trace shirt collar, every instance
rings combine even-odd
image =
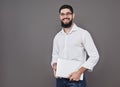
[[[78,26],[74,23],[70,32],[69,33],[69,34],[77,30],[78,30]],[[64,28],[62,28],[61,33],[65,33],[64,30]]]

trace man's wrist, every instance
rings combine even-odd
[[[85,73],[86,70],[87,72],[87,68],[83,67],[81,67],[78,71],[79,74]]]
[[[55,63],[54,62],[53,67],[57,66],[57,63]]]
[[[55,70],[57,66],[57,63],[54,63],[53,66],[53,70]]]

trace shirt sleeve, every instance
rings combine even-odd
[[[84,67],[88,69],[90,71],[92,71],[94,67],[97,63],[99,59],[99,54],[97,49],[91,36],[89,32],[87,30],[83,36],[83,44],[86,51],[89,57],[86,61],[86,62],[83,63],[82,67]]]
[[[58,46],[57,42],[57,38],[56,35],[53,41],[53,45],[52,58],[51,65],[53,68],[53,64],[56,63],[57,63],[58,55]]]

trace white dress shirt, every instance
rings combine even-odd
[[[94,67],[97,63],[99,59],[99,55],[97,49],[89,32],[79,27],[75,24],[73,24],[73,26],[70,32],[69,33],[65,33],[63,28],[60,32],[59,31],[56,35],[53,42],[53,47],[52,58],[51,65],[54,65],[52,64],[57,63],[57,59],[59,58],[63,58],[68,59],[81,61],[82,63],[82,67],[84,67],[91,71],[92,71]],[[86,56],[86,52],[87,53],[89,57],[87,60]]]

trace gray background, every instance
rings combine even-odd
[[[75,20],[76,24],[85,29],[89,31],[92,35],[100,54],[100,60],[92,73],[87,73],[87,77],[88,87],[120,87],[120,77],[119,75],[120,71],[119,64],[120,59],[119,54],[120,42],[119,38],[120,38],[120,1],[118,0],[42,0],[0,0],[0,87],[55,87],[55,81],[50,64],[51,60],[52,46],[52,41],[55,34],[61,29],[60,24],[58,12],[59,7],[64,4],[68,4],[72,5],[75,11],[76,15]]]

